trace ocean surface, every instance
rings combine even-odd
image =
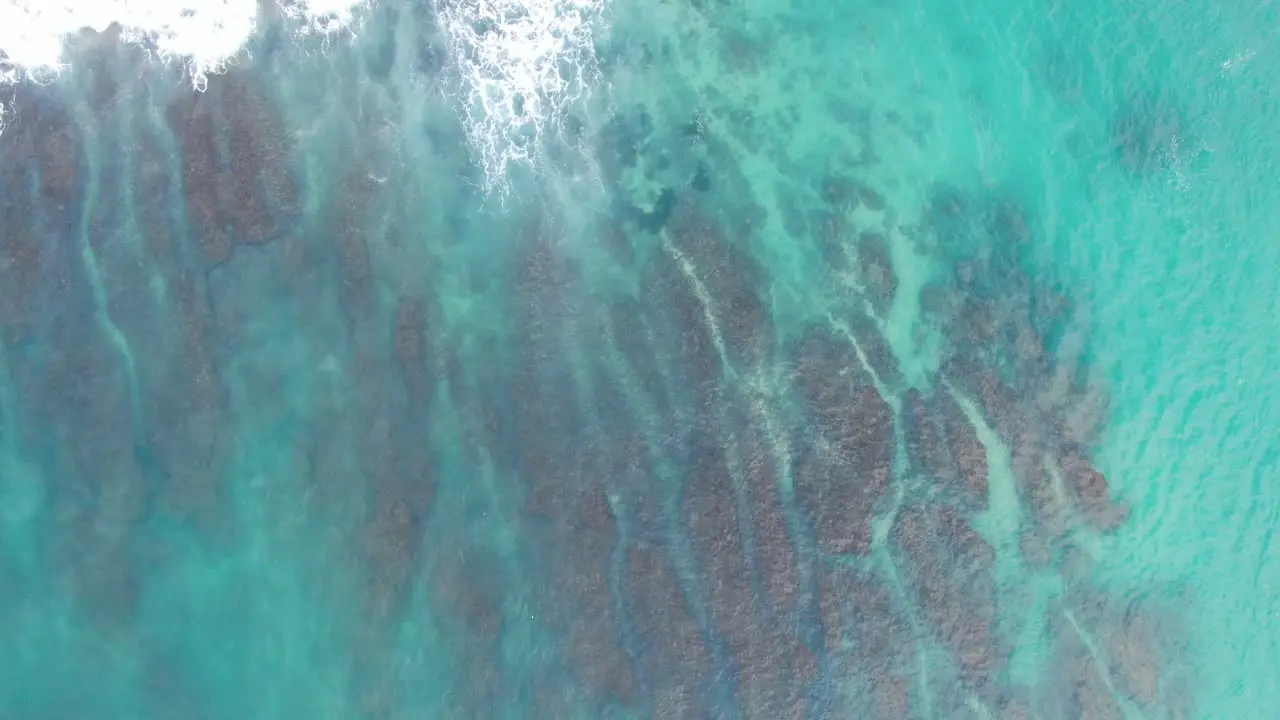
[[[504,719],[508,718],[1242,720],[1280,718],[1280,374],[1280,7],[1272,2],[1045,1],[448,0],[3,3],[0,21],[0,719]]]

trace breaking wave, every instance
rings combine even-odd
[[[446,85],[463,125],[476,163],[484,172],[486,190],[505,192],[509,168],[519,164],[539,172],[543,165],[542,150],[549,140],[564,140],[564,121],[573,106],[589,96],[600,75],[593,46],[603,0],[432,0],[436,18],[448,46],[450,78]],[[0,88],[23,81],[52,82],[69,64],[68,41],[86,31],[103,33],[115,27],[120,40],[143,47],[161,64],[180,64],[197,92],[206,88],[209,76],[222,72],[246,47],[269,14],[285,20],[294,35],[356,36],[369,0],[289,0],[265,5],[259,0],[59,0],[0,0]],[[0,95],[0,132],[13,113]]]
[[[564,132],[571,109],[586,101],[599,83],[599,68],[594,48],[602,0],[435,0],[436,12],[449,44],[450,56],[456,70],[454,93],[472,149],[486,174],[487,190],[504,189],[509,168],[516,163],[540,171],[545,142],[566,140]]]

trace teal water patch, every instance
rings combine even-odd
[[[1265,367],[1276,338],[1270,319],[1276,304],[1264,276],[1275,263],[1265,229],[1274,223],[1273,143],[1261,129],[1274,121],[1268,78],[1274,57],[1263,34],[1274,18],[1266,6],[1201,9],[1146,6],[1117,13],[1077,34],[1072,44],[1095,48],[1094,52],[1063,50],[1083,75],[1078,126],[1096,138],[1114,126],[1117,97],[1122,112],[1148,116],[1157,137],[1144,140],[1145,169],[1142,173],[1104,172],[1095,154],[1063,154],[1045,162],[1042,176],[1061,178],[1077,191],[1045,194],[1057,207],[1052,259],[1089,283],[1095,331],[1094,358],[1113,389],[1113,418],[1100,456],[1112,479],[1134,506],[1134,523],[1104,546],[1099,571],[1113,583],[1138,578],[1153,585],[1154,601],[1181,608],[1187,655],[1186,677],[1198,678],[1199,713],[1205,717],[1264,717],[1278,702],[1263,676],[1276,651],[1274,586],[1276,569],[1269,546],[1277,499],[1267,486],[1275,458],[1269,429],[1275,422],[1274,386]],[[1095,71],[1088,70],[1102,48],[1126,48]],[[1118,169],[1130,169],[1126,149]]]
[[[244,55],[198,95],[135,47],[82,41],[56,83],[16,87],[13,121],[0,137],[0,632],[13,643],[0,668],[0,714],[18,717],[473,718],[1271,718],[1280,701],[1268,671],[1280,661],[1273,552],[1276,397],[1276,183],[1274,11],[1269,6],[895,3],[753,4],[619,1],[606,6],[530,4],[507,19],[457,24],[468,4],[391,3],[371,5],[353,38],[294,37],[286,21],[269,21]],[[478,97],[508,103],[479,115]],[[557,61],[546,50],[582,42]]]

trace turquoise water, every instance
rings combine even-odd
[[[1276,383],[1280,201],[1275,8],[1268,4],[824,3],[813,6],[620,0],[600,8],[585,87],[534,135],[540,104],[519,98],[529,121],[496,137],[480,116],[458,119],[467,80],[435,10],[466,5],[374,4],[354,37],[296,39],[272,17],[238,64],[195,95],[179,74],[108,38],[84,37],[56,83],[15,87],[16,116],[0,138],[0,717],[23,718],[1271,718],[1280,715],[1279,571],[1270,546],[1277,516]],[[535,158],[534,164],[484,165],[505,151]]]

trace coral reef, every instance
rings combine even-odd
[[[362,136],[394,86],[408,36],[385,37],[359,53],[377,88],[305,90],[360,98],[352,117],[320,117],[306,133],[288,125],[266,64],[247,62],[211,79],[208,92],[169,94],[164,114],[124,112],[141,91],[115,64],[82,79],[92,101],[74,112],[52,93],[23,87],[20,122],[0,136],[0,361],[0,438],[42,477],[51,541],[41,545],[96,633],[130,633],[165,589],[147,578],[150,566],[174,573],[183,559],[215,557],[216,580],[239,588],[262,578],[323,610],[290,626],[276,607],[252,609],[252,631],[234,640],[258,652],[262,635],[325,631],[310,652],[340,657],[326,683],[351,686],[356,712],[336,700],[332,715],[476,717],[506,716],[712,718],[1122,717],[1129,709],[1169,716],[1188,704],[1170,670],[1179,650],[1167,615],[1094,587],[1084,559],[1101,535],[1124,532],[1130,513],[1097,453],[1109,419],[1107,385],[1093,367],[1086,297],[1030,260],[1042,239],[1038,217],[1010,191],[937,186],[914,217],[903,184],[875,176],[870,147],[823,170],[787,164],[777,181],[783,217],[769,218],[734,144],[773,132],[765,112],[706,118],[686,105],[617,107],[603,129],[576,128],[598,152],[608,211],[585,222],[542,201],[471,215],[415,173],[416,151]],[[1113,127],[1121,162],[1143,173],[1178,135],[1176,113],[1135,100]],[[139,664],[158,689],[139,690],[171,716],[193,702],[179,654],[164,646]],[[1042,623],[1050,660],[1014,677],[1012,657]],[[374,173],[371,148],[403,161],[403,175]],[[728,54],[754,71],[763,60],[736,38]],[[104,150],[128,140],[136,149],[125,163]],[[437,150],[458,144],[444,129],[430,127]],[[220,608],[187,612],[217,627]]]

